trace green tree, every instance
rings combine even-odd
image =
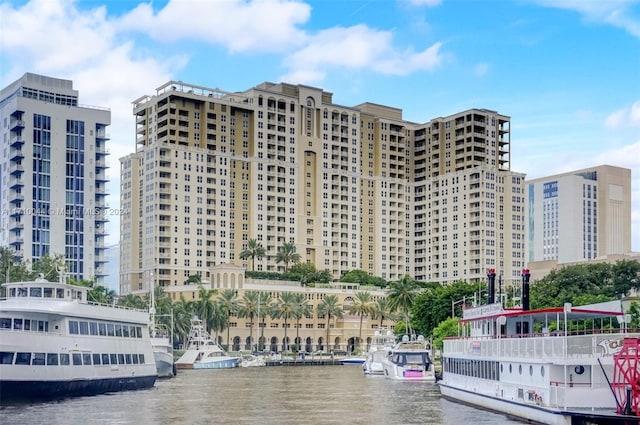
[[[207,289],[202,286],[199,286],[198,291],[198,299],[194,303],[194,312],[202,322],[204,325],[206,330],[210,331],[212,325],[212,321],[214,306],[214,302],[212,298],[217,294],[217,290],[213,289]]]
[[[316,307],[318,316],[327,316],[326,336],[326,340],[327,352],[329,349],[329,337],[330,325],[332,317],[341,318],[343,317],[343,306],[338,303],[338,299],[336,295],[326,295],[322,300]]]
[[[232,314],[236,313],[238,306],[237,293],[235,289],[230,288],[222,291],[219,296],[219,301],[226,312],[227,310],[227,316],[230,318]],[[227,323],[227,344],[226,349],[229,350],[230,345],[230,329]]]
[[[289,343],[287,335],[288,321],[290,318],[294,317],[296,306],[296,298],[294,293],[290,292],[284,292],[280,294],[278,300],[276,301],[277,315],[280,318],[284,319],[284,347],[283,351],[289,351]]]
[[[389,284],[389,290],[387,296],[389,308],[392,312],[399,312],[402,316],[405,323],[405,332],[410,335],[411,327],[410,323],[411,317],[411,311],[418,288],[415,280],[408,275],[405,275],[399,280]]]
[[[463,281],[457,281],[444,286],[438,284],[430,286],[417,294],[415,298],[411,312],[411,325],[417,332],[423,335],[431,335],[435,327],[440,323],[449,317],[461,315],[464,299],[468,300],[472,299],[478,288],[477,284],[470,284]]]
[[[254,317],[256,317],[258,313],[260,298],[260,293],[257,291],[246,291],[243,296],[238,305],[238,316],[244,318],[248,318],[250,323],[249,342],[249,349],[253,352],[253,339]]]
[[[172,307],[173,309],[173,335],[176,340],[182,341],[182,345],[186,347],[188,337],[191,327],[191,322],[193,315],[193,302],[187,301],[183,294],[180,294],[179,300],[173,303]]]
[[[213,303],[213,307],[211,312],[210,323],[210,327],[211,331],[215,332],[215,341],[218,342],[218,334],[228,327],[229,321],[229,316],[224,306],[219,299],[215,299]]]
[[[301,293],[294,293],[294,302],[295,304],[293,313],[293,317],[296,321],[296,343],[300,345],[299,336],[299,324],[301,318],[311,314],[313,310],[313,308],[309,303],[307,298],[305,294]]]
[[[247,244],[247,248],[242,251],[239,256],[241,260],[245,260],[251,257],[252,261],[252,272],[255,268],[255,259],[256,257],[260,258],[265,256],[266,252],[265,248],[255,239],[250,239]]]
[[[441,351],[443,347],[443,341],[445,338],[458,335],[459,321],[458,317],[449,317],[443,321],[437,326],[433,329],[433,347]]]
[[[44,278],[51,282],[59,281],[60,272],[64,272],[66,268],[64,254],[58,254],[52,255],[46,254],[33,262],[31,268],[31,280],[33,280],[41,274],[42,274]]]
[[[136,294],[126,294],[128,295],[118,297],[117,304],[120,306],[137,309],[142,310],[148,310],[148,305],[147,301],[140,296]]]
[[[258,297],[258,318],[261,323],[260,328],[260,336],[258,340],[258,351],[263,351],[264,347],[264,329],[266,324],[265,317],[270,316],[273,310],[273,301],[271,296],[268,292],[260,291]]]
[[[393,314],[389,311],[388,302],[387,298],[380,298],[373,303],[372,310],[372,320],[380,320],[380,328],[382,328],[385,319],[391,319]]]
[[[361,350],[362,348],[362,333],[363,317],[371,315],[374,313],[374,302],[372,297],[370,293],[365,291],[361,291],[356,293],[353,303],[348,308],[349,313],[355,315],[359,316],[359,330],[358,345]]]
[[[278,250],[275,257],[276,263],[284,263],[285,271],[286,273],[290,263],[296,263],[300,261],[301,257],[296,251],[296,247],[294,243],[289,242],[285,242]]]

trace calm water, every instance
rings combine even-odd
[[[413,382],[396,382],[380,377],[364,376],[359,366],[310,366],[306,367],[269,367],[220,370],[179,371],[178,377],[158,381],[153,389],[63,400],[63,401],[5,405],[0,408],[0,424],[65,424],[154,424],[254,424],[258,425],[285,424],[307,425],[326,424],[355,425],[383,424],[406,425],[519,424],[503,416],[449,402],[440,398],[436,384]]]

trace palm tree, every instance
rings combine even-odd
[[[363,320],[364,316],[368,316],[373,314],[373,306],[374,304],[373,299],[370,293],[365,291],[360,291],[355,294],[355,298],[353,303],[349,306],[348,310],[350,314],[358,315],[360,317],[358,342],[361,350],[362,346],[362,328]]]
[[[300,347],[299,340],[299,325],[300,319],[304,316],[310,315],[313,311],[313,307],[309,304],[305,294],[301,293],[295,293],[294,298],[295,306],[293,316],[296,320],[296,341]]]
[[[300,261],[301,257],[296,251],[295,244],[290,242],[286,242],[279,248],[275,257],[276,263],[284,263],[286,272],[290,263],[296,263]]]
[[[183,294],[180,294],[180,299],[173,304],[173,332],[174,338],[183,342],[184,347],[187,343],[186,339],[191,329],[191,321],[193,313],[193,304],[189,301],[187,301]]]
[[[260,298],[260,293],[256,291],[246,291],[243,296],[239,303],[238,308],[238,316],[240,317],[249,318],[250,324],[249,338],[249,342],[250,350],[253,351],[253,336],[254,318],[258,313]]]
[[[267,315],[270,315],[273,309],[272,296],[267,292],[260,291],[258,298],[258,319],[261,324],[260,326],[261,334],[258,340],[258,351],[262,351],[264,347],[264,337],[265,319]]]
[[[216,344],[218,341],[218,333],[225,329],[228,325],[229,321],[229,317],[224,305],[220,301],[219,299],[215,299],[213,303],[212,314],[209,325],[211,330],[215,332],[215,338]]]
[[[143,310],[148,308],[148,302],[138,295],[131,293],[119,298],[117,304],[120,306],[138,309]]]
[[[391,318],[392,314],[389,310],[388,302],[387,298],[381,298],[374,302],[372,309],[372,319],[380,319],[380,328],[383,328],[383,323],[385,319]]]
[[[323,298],[321,303],[317,305],[317,314],[320,316],[327,316],[327,334],[326,339],[327,351],[329,347],[329,336],[330,322],[332,317],[343,318],[343,310],[342,305],[338,304],[338,299],[336,295],[328,295]]]
[[[219,301],[226,312],[229,319],[233,313],[237,311],[237,294],[235,289],[224,289],[220,294]],[[230,336],[230,332],[229,323],[227,323],[227,344],[226,349],[229,350]]]
[[[201,286],[199,287],[198,298],[194,304],[194,311],[200,319],[205,327],[205,330],[209,331],[214,307],[212,297],[217,294],[217,290],[213,289],[209,290]]]
[[[409,335],[411,330],[410,323],[410,313],[418,288],[416,281],[408,275],[404,275],[400,280],[389,283],[389,291],[387,295],[389,311],[394,312],[399,311],[402,315],[405,322],[405,332]]]
[[[255,268],[255,258],[258,257],[258,258],[263,257],[266,253],[265,248],[258,241],[254,239],[250,239],[247,244],[247,248],[240,253],[239,257],[243,260],[250,258],[252,259],[252,272]]]
[[[287,323],[288,319],[294,317],[296,306],[296,301],[295,294],[291,292],[284,292],[279,295],[278,301],[277,299],[276,304],[276,308],[277,316],[284,319],[284,351],[288,351],[289,347],[287,335]]]

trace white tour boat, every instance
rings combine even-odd
[[[391,379],[400,380],[423,381],[435,382],[436,378],[434,366],[431,359],[431,352],[430,348],[422,335],[419,336],[417,340],[410,340],[409,335],[404,335],[402,341],[393,346],[389,351],[388,356],[382,360],[382,365],[385,377]]]
[[[526,269],[523,273],[522,308],[504,309],[500,302],[493,302],[495,277],[495,272],[489,269],[489,304],[463,309],[462,336],[445,339],[442,359],[443,371],[440,386],[441,393],[445,398],[495,411],[536,423],[567,425],[576,424],[639,424],[638,409],[640,398],[640,334],[627,332],[620,300],[583,306],[567,306],[529,311],[529,274]]]
[[[395,344],[395,335],[389,330],[386,331],[384,330],[377,330],[372,337],[367,357],[362,367],[365,375],[384,375],[384,371],[382,363],[383,359],[385,359]]]
[[[5,283],[6,298],[0,301],[0,400],[17,399],[52,398],[148,388],[154,386],[157,376],[149,334],[149,312],[91,303],[87,300],[88,288],[66,284],[62,278],[60,282],[50,282],[40,277],[36,281]]]
[[[217,369],[236,368],[239,364],[240,358],[235,356],[230,356],[215,342],[211,339],[201,320],[194,318],[191,321],[191,328],[185,352],[176,362],[177,369]]]

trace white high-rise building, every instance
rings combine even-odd
[[[528,219],[527,229],[528,247],[527,262],[554,261],[560,264],[577,262],[615,255],[622,255],[631,253],[631,170],[607,165],[594,167],[526,181],[527,191]]]
[[[106,223],[108,219],[106,208],[107,130],[112,115],[107,108],[79,105],[78,91],[73,89],[73,81],[26,73],[23,77],[2,89],[0,96],[0,140],[2,153],[0,164],[0,244],[12,248],[19,259],[33,262],[47,254],[54,255],[63,254],[66,260],[68,275],[78,279],[94,279],[101,284],[104,277]]]

